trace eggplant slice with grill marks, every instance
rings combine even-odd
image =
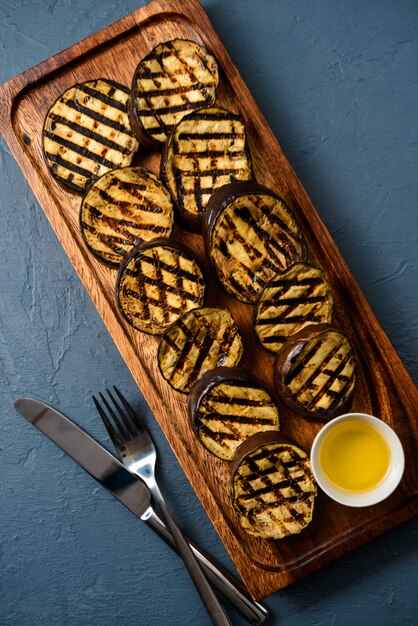
[[[168,191],[154,174],[140,167],[126,167],[109,171],[92,184],[84,196],[80,211],[80,226],[85,241],[89,249],[101,260],[110,265],[118,267],[125,256],[142,241],[148,241],[157,237],[169,237],[172,231],[174,218],[171,197]]]
[[[281,539],[301,532],[311,522],[317,490],[308,455],[296,445],[284,439],[274,432],[264,432],[252,436],[238,447],[231,468],[232,501],[239,523],[247,533],[263,539]]]
[[[127,111],[130,89],[111,80],[101,78],[73,86],[61,95],[48,111],[43,127],[43,149],[45,158],[53,176],[62,184],[69,189],[76,192],[83,192],[92,182],[109,170],[130,165],[138,144],[130,128]]]
[[[223,365],[227,367],[234,367],[240,361],[243,351],[242,341],[237,327],[229,311],[225,309],[213,308],[196,308],[181,317],[168,328],[161,338],[158,350],[158,361],[160,370],[165,380],[175,389],[184,393],[188,393],[195,382],[207,371]]]
[[[189,414],[192,420],[197,436],[202,443],[211,453],[220,458],[229,461],[233,459],[237,447],[246,439],[257,432],[279,430],[279,412],[267,391],[246,371],[238,367],[233,368],[219,367],[206,373],[193,385],[189,398]]]
[[[129,109],[129,115],[132,129],[139,141],[145,145],[159,145],[166,141],[171,130],[188,112],[210,106],[214,103],[216,88],[219,80],[216,59],[201,46],[191,40],[175,39],[157,45],[138,65],[133,78]]]
[[[275,381],[279,395],[288,406],[298,414],[309,419],[327,421],[349,408],[355,385],[356,360],[353,348],[345,335],[326,324],[306,326],[288,340],[276,358],[275,367]]]
[[[185,116],[172,132],[163,152],[161,164],[161,177],[171,193],[181,218],[187,227],[194,231],[200,231],[202,226],[202,217],[210,197],[217,188],[236,180],[249,180],[252,176],[251,160],[242,118],[238,114],[216,107],[203,109]]]
[[[231,183],[217,190],[210,199],[205,212],[203,232],[207,254],[218,277],[226,290],[237,299],[247,303],[255,303],[260,292],[271,278],[297,261],[305,260],[306,252],[305,242],[299,226],[291,212],[280,197],[271,190],[253,181]]]
[[[121,311],[129,323],[136,329],[152,334],[161,334],[181,316],[192,309],[202,306],[205,295],[205,284],[202,271],[191,250],[166,238],[162,238],[143,243],[133,250],[129,257],[120,268],[117,281],[117,299]]]
[[[254,313],[254,325],[256,334],[261,344],[268,350],[275,353],[279,351],[287,339],[292,335],[298,332],[307,325],[332,322],[333,298],[330,285],[323,271],[316,267],[302,263],[295,263],[288,269],[274,276],[259,294]]]

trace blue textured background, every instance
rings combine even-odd
[[[144,626],[170,623],[176,626],[209,624],[180,561],[153,534],[107,494],[77,466],[12,410],[12,400],[21,395],[33,395],[60,407],[106,445],[108,441],[89,397],[107,384],[117,384],[139,405],[141,401],[132,378],[4,142],[0,141],[0,415],[1,425],[0,622],[1,626],[59,625]],[[418,112],[418,11],[416,1],[253,0],[201,1],[379,319],[414,380],[418,380],[418,282],[417,278]],[[414,519],[267,600],[273,626],[351,625],[380,626],[417,624],[418,522]],[[0,0],[0,83],[144,4],[131,0]],[[227,555],[157,426],[148,415],[163,461],[161,471],[163,485],[179,520],[194,539],[233,570]]]

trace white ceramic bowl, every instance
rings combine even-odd
[[[370,506],[384,500],[396,489],[403,475],[405,463],[403,447],[397,435],[391,427],[381,420],[370,415],[358,413],[348,413],[331,420],[319,431],[313,443],[311,451],[311,462],[313,473],[318,484],[325,493],[334,500],[347,506],[356,507]],[[338,423],[354,419],[367,422],[383,436],[389,447],[390,453],[390,466],[385,478],[373,489],[362,492],[349,491],[338,487],[328,479],[322,470],[319,460],[320,449],[325,435]]]

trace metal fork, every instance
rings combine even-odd
[[[212,621],[215,626],[226,626],[231,624],[224,609],[209,583],[192,550],[171,514],[158,485],[155,472],[157,453],[154,443],[148,431],[130,405],[118,389],[113,387],[118,400],[114,396],[108,389],[107,392],[114,408],[110,404],[102,393],[98,394],[111,417],[111,422],[97,399],[93,395],[93,399],[108,432],[126,467],[133,473],[141,477],[147,485],[155,501],[159,506],[178,549],[206,609]]]

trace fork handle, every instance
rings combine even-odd
[[[189,544],[193,552],[198,559],[206,575],[219,594],[225,599],[251,624],[257,626],[264,623],[268,616],[268,611],[264,606],[251,598],[243,585],[230,574],[227,570],[199,548],[189,541]],[[179,551],[173,538],[162,519],[155,510],[151,507],[149,517],[143,520],[175,551]]]
[[[163,497],[159,491],[157,486],[153,492],[154,497],[157,496],[157,500],[169,530],[178,549],[178,553],[182,558],[185,565],[214,626],[231,626],[231,623],[219,599],[216,595],[208,580],[181,531],[175,520],[171,514]]]

